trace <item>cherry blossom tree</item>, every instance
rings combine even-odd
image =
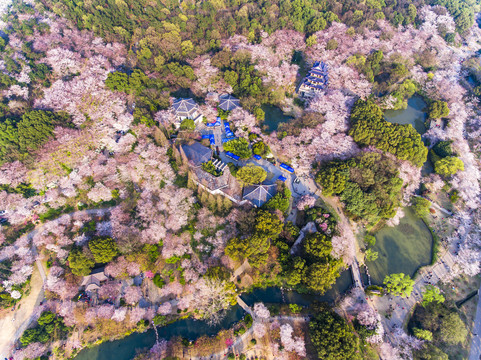
[[[56,76],[62,77],[67,75],[76,73],[80,71],[82,67],[82,57],[78,52],[74,52],[67,49],[61,48],[54,48],[47,51],[46,56],[43,60],[49,65],[51,66]]]
[[[281,342],[284,347],[286,351],[294,351],[300,356],[306,356],[306,352],[304,339],[301,337],[292,337],[293,327],[289,324],[281,325],[280,330]]]
[[[97,311],[97,317],[104,319],[111,319],[114,314],[115,309],[114,305],[107,304],[103,304],[103,305],[98,306]]]
[[[104,185],[100,183],[96,183],[94,187],[89,191],[87,195],[90,200],[96,203],[99,202],[104,201],[108,201],[112,199],[112,191],[109,189]]]
[[[266,306],[262,303],[255,303],[253,307],[253,310],[256,318],[262,319],[266,319],[270,318],[270,313]]]
[[[298,200],[296,205],[297,209],[301,211],[306,209],[307,208],[311,208],[315,206],[316,198],[310,195],[304,195]]]
[[[340,234],[333,237],[331,241],[333,249],[332,251],[332,255],[337,258],[342,258],[345,263],[350,265],[355,257],[355,247],[356,239],[351,227],[348,222],[340,222],[338,225],[338,229]]]
[[[102,284],[98,290],[98,294],[101,299],[115,298],[119,295],[120,287],[121,287],[118,281],[110,281],[103,284]]]
[[[145,309],[141,308],[137,306],[138,307],[134,307],[129,313],[129,319],[131,324],[133,325],[137,324],[140,320],[142,320],[146,313]]]
[[[226,282],[222,281],[218,281],[211,279],[207,279],[201,278],[195,285],[194,296],[191,303],[192,307],[199,311],[201,318],[206,319],[209,324],[218,324],[225,314],[224,310],[230,306],[231,297],[234,295],[226,289]]]
[[[30,344],[25,348],[15,352],[13,355],[14,360],[33,359],[38,358],[42,356],[46,353],[47,349],[47,345],[37,342],[35,342]]]
[[[142,297],[142,293],[140,288],[136,286],[130,286],[125,290],[124,297],[125,300],[127,304],[133,305],[139,302],[139,301]]]
[[[163,304],[159,305],[158,310],[157,310],[159,314],[164,315],[168,315],[172,313],[172,304],[169,302],[164,302]]]
[[[154,346],[150,349],[150,353],[154,354],[157,358],[163,358],[167,349],[168,343],[165,339],[159,339]]]
[[[266,325],[260,322],[256,321],[253,325],[253,332],[255,337],[258,338],[262,338],[266,333],[267,332]]]
[[[112,316],[112,320],[119,322],[125,321],[124,320],[125,318],[127,313],[127,309],[122,307],[122,308],[115,309],[114,313]]]

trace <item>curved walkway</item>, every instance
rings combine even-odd
[[[37,258],[35,259],[37,270],[32,274],[31,285],[31,289],[29,295],[21,300],[17,305],[14,311],[10,311],[6,310],[2,315],[0,319],[0,327],[1,331],[0,342],[0,358],[8,358],[10,349],[24,331],[31,324],[33,311],[44,299],[44,291],[43,286],[47,276],[46,272],[39,258],[36,247],[32,243],[32,249],[33,255]],[[72,217],[77,214],[99,215],[102,216],[111,210],[113,207],[108,208],[90,209],[78,211],[67,214]],[[58,218],[39,225],[26,235],[30,242],[36,234],[42,231],[46,225],[56,222],[60,219]]]
[[[382,320],[386,333],[387,338],[392,342],[394,339],[393,331],[397,328],[402,328],[409,314],[415,305],[422,300],[422,294],[426,285],[434,285],[445,277],[451,270],[451,268],[454,264],[454,259],[449,251],[446,251],[440,258],[437,263],[432,266],[426,266],[420,271],[414,285],[411,296],[407,298],[401,297],[386,296],[369,298],[369,302],[379,310],[385,312],[389,312],[392,306],[392,314],[389,319],[382,315]]]
[[[469,360],[479,360],[481,357],[481,336],[480,338],[481,332],[481,301],[478,299],[477,309],[472,331],[473,334],[469,354]],[[481,291],[481,288],[478,292],[478,298]]]

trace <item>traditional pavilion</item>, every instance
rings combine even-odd
[[[101,282],[105,281],[109,278],[105,275],[104,271],[104,267],[100,269],[94,270],[90,275],[86,276],[84,276],[81,285],[85,287],[85,291],[89,291],[98,290],[100,287]]]
[[[199,113],[199,109],[197,103],[191,98],[178,98],[174,100],[172,107],[176,117],[177,117],[178,121],[176,124],[177,127],[179,127],[181,122],[185,119],[192,119],[196,123],[200,123],[202,120],[202,114]]]
[[[320,62],[316,61],[306,77],[304,79],[302,83],[299,88],[298,92],[301,96],[309,98],[314,96],[318,93],[322,91],[327,88],[329,82],[328,73],[328,65],[322,61]]]
[[[224,94],[226,95],[221,95],[219,98],[219,106],[222,110],[227,111],[231,111],[235,109],[240,107],[240,103],[239,99],[236,98],[229,94]]]
[[[274,196],[277,190],[277,185],[273,184],[270,185],[261,184],[257,185],[247,186],[244,191],[243,199],[248,201],[252,203],[255,207],[260,207]]]

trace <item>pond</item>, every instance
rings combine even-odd
[[[75,358],[75,360],[130,360],[134,358],[139,351],[149,349],[155,344],[156,338],[154,329],[150,329],[143,333],[134,333],[123,339],[105,342],[92,348],[82,350]],[[229,328],[235,323],[242,319],[245,313],[243,309],[237,305],[228,310],[226,316],[221,323],[215,326],[210,326],[206,323],[202,321],[195,321],[191,319],[180,320],[163,327],[158,327],[158,333],[160,338],[169,339],[176,336],[181,336],[193,340],[203,335],[211,336],[217,334],[220,330]]]
[[[376,243],[373,249],[378,252],[379,256],[377,260],[367,263],[371,279],[372,284],[377,285],[382,285],[385,276],[395,273],[404,273],[413,276],[417,269],[422,266],[429,264],[431,261],[432,239],[431,232],[421,219],[415,215],[414,211],[410,208],[404,208],[405,215],[400,221],[399,225],[392,227],[385,226],[374,234],[376,238]]]
[[[421,96],[416,95],[408,99],[408,105],[406,109],[398,110],[389,110],[385,111],[384,116],[387,121],[392,123],[403,124],[411,124],[421,135],[426,132],[425,122],[427,118],[427,114],[424,110],[427,105]]]
[[[154,330],[151,329],[143,333],[135,333],[123,339],[109,342],[105,342],[92,348],[82,350],[75,358],[75,360],[128,360],[133,359],[138,351],[148,349],[154,345],[156,338]],[[343,272],[332,289],[322,296],[302,294],[292,291],[284,291],[284,298],[280,288],[257,289],[248,294],[242,295],[242,299],[250,306],[259,301],[270,303],[294,303],[305,306],[316,300],[332,302],[336,299],[352,285],[351,272],[348,270]],[[169,339],[176,336],[181,336],[193,340],[198,338],[203,335],[211,336],[217,334],[220,330],[229,328],[244,317],[245,312],[238,304],[228,310],[226,316],[221,323],[215,326],[210,326],[203,321],[195,321],[191,319],[180,320],[164,327],[158,327],[158,333],[160,338]]]
[[[267,131],[269,132],[276,131],[280,123],[289,122],[292,118],[291,116],[284,114],[280,108],[272,105],[265,105],[260,106],[265,113],[265,119],[263,125],[267,125]]]
[[[259,289],[241,296],[244,301],[250,306],[257,302],[272,303],[291,303],[305,306],[309,306],[312,302],[317,301],[333,302],[335,300],[352,286],[352,276],[350,270],[345,270],[341,275],[331,289],[329,289],[324,295],[307,294],[303,294],[293,291],[281,291],[281,289],[277,287],[271,287],[264,289]]]

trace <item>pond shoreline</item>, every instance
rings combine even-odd
[[[404,208],[405,215],[400,221],[399,225],[392,227],[385,226],[375,232],[376,243],[372,248],[379,253],[379,258],[372,262],[366,262],[371,277],[372,285],[382,285],[385,276],[395,273],[404,273],[414,277],[422,267],[432,265],[435,242],[433,234],[430,228],[423,219],[416,216],[411,208]]]
[[[332,288],[326,291],[323,295],[315,294],[301,294],[295,291],[282,290],[278,287],[255,288],[240,295],[249,306],[261,301],[270,304],[288,304],[295,303],[300,305],[307,306],[314,301],[320,301],[335,302],[352,287],[352,278],[351,273],[349,269],[343,271]],[[136,332],[115,340],[105,340],[98,344],[91,344],[80,351],[73,359],[79,360],[129,360],[134,357],[136,351],[152,347],[155,343],[156,336],[153,327],[143,332]],[[180,336],[194,341],[203,335],[210,336],[216,335],[219,331],[229,329],[241,320],[247,314],[238,304],[226,310],[227,314],[220,324],[213,326],[208,326],[205,321],[197,320],[191,318],[185,319],[179,319],[167,325],[161,327],[157,326],[157,330],[160,338],[169,339],[173,337]]]

